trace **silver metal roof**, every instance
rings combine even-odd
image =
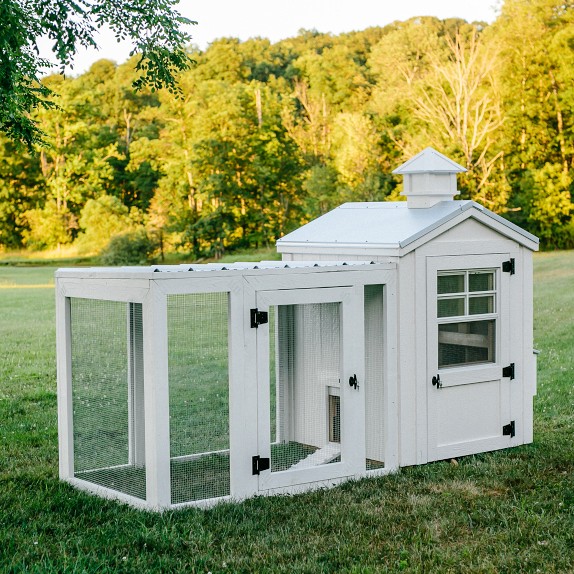
[[[467,169],[450,159],[431,147],[427,147],[418,154],[401,165],[391,173],[396,174],[440,173],[446,174],[449,173],[454,174],[467,171]]]
[[[412,209],[408,207],[407,202],[355,202],[347,203],[316,219],[278,240],[277,245],[283,247],[289,244],[322,244],[369,245],[393,248],[403,248],[437,228],[445,224],[467,210],[477,210],[531,241],[538,243],[538,238],[471,200],[459,200],[457,201],[442,201],[429,208]]]
[[[199,273],[229,271],[288,269],[296,269],[317,267],[326,268],[334,268],[346,266],[358,266],[375,265],[373,261],[365,260],[361,261],[292,261],[288,262],[282,261],[241,262],[229,263],[188,264],[170,265],[134,266],[112,267],[59,268],[55,273],[55,277],[83,276],[88,275],[92,277],[103,276],[121,276],[127,274],[131,277],[136,276],[146,277],[155,274],[166,274],[194,272]]]

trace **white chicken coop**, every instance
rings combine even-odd
[[[538,238],[473,201],[454,201],[457,191],[456,174],[467,170],[431,148],[427,148],[394,171],[404,177],[405,202],[347,203],[280,239],[276,245],[285,261],[356,259],[396,264],[397,289],[397,327],[399,410],[399,466],[405,466],[508,447],[532,442],[533,397],[536,392],[536,359],[533,347],[533,302],[532,253],[538,249]]]
[[[362,262],[318,264],[273,262],[254,264],[165,266],[146,268],[106,268],[59,270],[56,274],[57,288],[60,476],[77,487],[151,509],[210,504],[226,498],[240,499],[260,493],[292,492],[316,485],[332,484],[354,475],[384,473],[397,467],[396,356],[395,265]]]
[[[346,204],[277,241],[284,262],[76,269],[62,269],[56,272],[60,477],[82,489],[151,510],[204,505],[261,494],[286,493],[335,484],[348,478],[383,474],[402,466],[523,444],[532,440],[532,400],[537,382],[532,344],[532,251],[537,249],[538,239],[471,201],[455,201],[457,164],[429,148],[395,171],[404,174],[407,202]]]

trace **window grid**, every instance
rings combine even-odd
[[[437,279],[438,368],[471,366],[483,363],[495,363],[497,354],[496,348],[498,316],[497,309],[497,275],[495,269],[474,269],[470,270],[453,270],[438,272]]]
[[[440,322],[452,322],[453,318],[463,318],[487,315],[496,318],[497,314],[497,288],[496,271],[492,269],[482,269],[480,270],[462,270],[443,272],[438,273],[439,288],[437,290],[437,317]],[[440,278],[448,278],[453,278],[460,277],[463,279],[462,290],[444,292],[440,293]],[[490,289],[480,290],[471,288],[471,278],[482,275],[490,279]],[[449,311],[448,302],[452,303],[451,309],[462,306],[462,312],[455,312]],[[478,302],[482,300],[490,307],[486,310],[481,310]]]

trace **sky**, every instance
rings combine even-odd
[[[415,16],[435,16],[439,18],[459,17],[469,21],[484,21],[491,23],[495,20],[500,0],[355,0],[351,2],[344,0],[206,0],[201,2],[181,0],[177,9],[186,17],[199,23],[190,30],[193,38],[192,42],[204,50],[211,42],[221,37],[236,37],[243,41],[253,37],[269,38],[273,42],[297,35],[298,31],[303,29],[335,34],[360,30],[374,26],[384,26],[396,20],[406,20]],[[108,30],[95,39],[101,49],[78,52],[72,69],[67,72],[74,75],[83,73],[96,61],[103,58],[114,60],[119,64],[127,60],[131,47],[129,43],[118,43]]]

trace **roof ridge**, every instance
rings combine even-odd
[[[402,164],[391,173],[395,174],[428,173],[457,173],[466,172],[467,169],[436,150],[429,146],[413,157]]]

